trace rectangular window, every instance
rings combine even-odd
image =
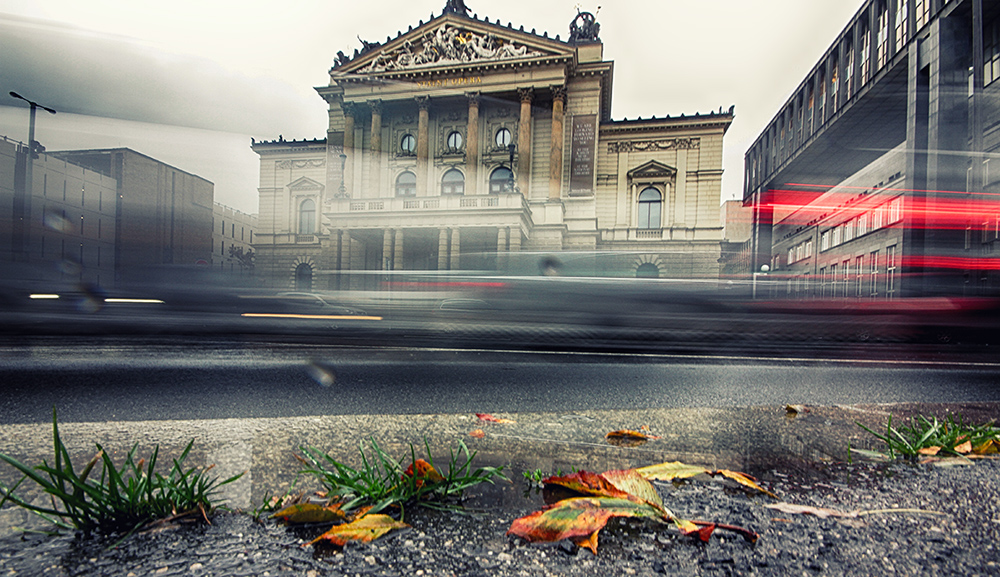
[[[220,244],[220,255],[224,255],[224,241],[221,241]]]
[[[838,296],[838,273],[839,273],[837,264],[833,264],[830,266],[831,286],[831,296],[835,298]]]
[[[788,263],[791,264],[795,262],[795,253],[794,248],[789,248],[788,251]]]
[[[842,242],[843,234],[843,226],[838,226],[832,230],[833,233],[831,242],[833,247],[839,246]]]
[[[853,79],[853,70],[855,62],[855,58],[853,46],[848,46],[846,54],[846,66],[844,72],[845,84],[846,92],[844,96],[844,100],[848,99],[854,90]]]
[[[993,82],[1000,78],[1000,19],[984,25],[983,38],[984,86],[988,86]]]
[[[860,298],[863,296],[864,264],[863,256],[857,256],[855,260],[856,282],[856,287],[855,297]]]
[[[226,221],[222,220],[221,227],[221,233],[224,237],[225,231],[225,222]]]
[[[895,294],[896,256],[896,246],[895,245],[887,247],[886,267],[886,294],[887,298],[893,298]]]
[[[850,260],[843,260],[842,267],[842,274],[843,296],[848,298],[849,294],[849,288],[851,277],[850,264]]]
[[[879,251],[874,251],[870,253],[870,296],[874,299],[878,294],[877,290],[878,260]]]
[[[928,21],[928,11],[930,0],[915,0],[915,20],[916,28],[918,29],[924,26]]]
[[[242,227],[241,225],[241,241],[245,240],[244,239],[245,231],[245,227]]]
[[[855,222],[853,219],[848,221],[844,224],[844,242],[848,242],[854,239]]]
[[[864,213],[858,217],[858,228],[857,233],[858,237],[865,235],[868,231],[868,213]]]
[[[827,296],[828,286],[828,282],[827,271],[826,267],[822,267],[819,272],[820,278],[820,296],[825,298]]]
[[[881,5],[877,20],[877,69],[884,67],[888,60],[889,37],[888,20],[888,9]]]
[[[896,0],[895,27],[896,51],[901,50],[906,41],[908,33],[908,8],[909,0]]]
[[[885,205],[881,205],[873,211],[872,216],[871,231],[876,231],[882,228],[883,224],[882,225],[885,208]]]
[[[806,242],[805,257],[810,258],[813,254],[813,240],[811,239]]]
[[[871,35],[868,27],[863,27],[861,35],[860,72],[860,83],[863,84],[869,81],[871,69]]]
[[[235,224],[232,224],[231,227],[231,237],[234,238],[235,238]]]
[[[839,65],[839,63],[835,58],[831,66],[830,91],[831,115],[838,107],[838,103],[837,99],[838,93]]]

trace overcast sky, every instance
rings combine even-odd
[[[246,212],[257,212],[258,158],[249,148],[250,137],[295,139],[325,137],[326,104],[312,88],[329,83],[328,72],[339,49],[351,55],[362,39],[380,42],[441,12],[446,0],[289,0],[281,3],[222,0],[131,0],[0,0],[0,134],[16,140],[27,140],[28,112],[6,93],[12,90],[60,112],[55,116],[39,113],[35,138],[50,150],[127,146],[215,182],[215,200]],[[736,119],[725,139],[723,200],[742,197],[742,155],[863,3],[859,0],[599,0],[588,5],[569,0],[505,0],[501,2],[465,0],[472,13],[565,38],[577,8],[597,13],[605,59],[615,61],[612,115],[614,119],[689,114],[736,106]]]

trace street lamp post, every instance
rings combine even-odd
[[[28,145],[28,152],[26,165],[24,186],[21,192],[20,220],[15,209],[15,227],[16,251],[20,252],[23,259],[27,260],[29,248],[31,209],[33,160],[37,148],[37,144],[34,139],[35,127],[36,108],[40,108],[52,114],[56,114],[56,110],[43,106],[20,95],[13,91],[9,91],[10,96],[17,99],[23,100],[29,104],[30,110]]]

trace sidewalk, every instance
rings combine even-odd
[[[967,421],[980,422],[1000,416],[1000,405],[896,405],[816,407],[792,417],[781,407],[612,411],[590,411],[571,413],[497,414],[517,422],[509,424],[482,422],[474,415],[371,415],[237,420],[61,423],[59,433],[80,466],[93,455],[95,441],[110,450],[125,451],[138,441],[141,455],[159,443],[162,462],[195,439],[190,464],[215,463],[219,477],[249,471],[222,494],[230,507],[246,510],[259,505],[266,494],[280,494],[289,489],[301,464],[292,455],[302,445],[314,446],[348,462],[358,455],[358,443],[371,437],[389,453],[403,460],[413,442],[420,456],[426,438],[436,459],[444,460],[460,439],[478,453],[475,465],[503,465],[512,483],[474,491],[469,505],[486,512],[487,522],[459,521],[457,531],[434,524],[455,525],[450,519],[415,517],[413,532],[320,561],[308,561],[294,543],[285,548],[317,575],[355,558],[363,574],[406,574],[407,564],[395,569],[388,559],[414,546],[444,564],[441,574],[561,574],[585,574],[616,558],[624,563],[637,551],[648,561],[631,565],[614,562],[612,574],[656,573],[678,555],[706,574],[740,573],[741,554],[755,571],[778,575],[782,557],[800,562],[803,554],[782,553],[782,535],[812,535],[810,543],[794,543],[804,551],[821,547],[829,529],[858,533],[858,548],[872,549],[863,529],[808,517],[773,521],[787,516],[762,507],[766,499],[725,490],[721,481],[695,481],[682,488],[660,487],[691,510],[673,506],[677,515],[745,525],[762,534],[757,546],[731,553],[735,538],[727,535],[703,546],[641,528],[636,536],[607,529],[597,557],[562,546],[527,545],[503,534],[513,519],[538,508],[541,499],[526,494],[521,472],[539,470],[545,473],[628,468],[675,460],[714,469],[732,469],[754,475],[786,501],[833,507],[851,506],[866,499],[893,500],[880,487],[882,482],[926,483],[914,474],[939,475],[952,473],[898,473],[898,478],[882,477],[871,467],[846,470],[847,447],[877,448],[873,438],[856,426],[856,422],[882,429],[890,412],[895,420],[916,413],[943,416],[949,411],[963,414]],[[0,425],[0,451],[30,463],[51,459],[51,425]],[[997,543],[1000,520],[997,502],[959,503],[962,509],[979,509],[953,528],[959,534],[945,537]],[[635,448],[612,446],[603,438],[608,431],[644,427],[660,437]],[[13,527],[39,526],[21,510],[4,509],[0,514],[0,539],[13,544]],[[209,531],[236,524],[241,534],[264,530],[263,541],[289,537],[286,530],[231,519]],[[1000,495],[994,462],[952,475],[972,475]],[[498,563],[473,563],[459,571],[454,561],[465,557],[459,545],[469,547]],[[939,521],[920,518],[918,527],[911,518],[892,520],[908,531],[929,531]],[[196,571],[178,561],[165,574],[212,574],[204,564]],[[976,574],[967,562],[939,565],[942,573]],[[984,564],[999,561],[995,549],[973,551]],[[552,555],[576,559],[569,567],[544,561]],[[0,479],[8,484],[17,480],[8,466],[0,467]],[[438,575],[438,568],[411,563],[415,571]],[[485,541],[478,544],[460,531],[479,532]],[[707,561],[728,550],[718,567]],[[482,439],[469,436],[477,428],[486,433]],[[880,544],[888,551],[899,549],[888,542]],[[532,564],[514,562],[527,554]],[[9,562],[0,557],[0,574]],[[368,564],[368,556],[386,560]],[[878,531],[895,531],[890,523]],[[33,540],[31,546],[52,547]],[[512,562],[496,561],[500,554]]]

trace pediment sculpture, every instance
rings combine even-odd
[[[469,31],[462,31],[453,26],[445,24],[432,31],[427,31],[419,41],[405,40],[401,47],[391,50],[385,49],[367,66],[360,69],[359,73],[373,73],[442,65],[462,64],[477,61],[500,60],[544,56],[542,52],[531,50],[528,46],[504,39],[490,33],[480,34]]]

